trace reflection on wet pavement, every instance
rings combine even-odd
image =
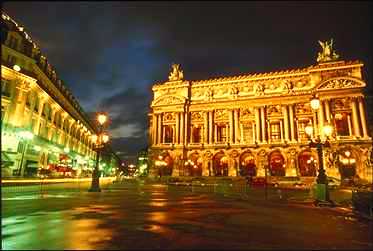
[[[340,213],[332,213],[327,211],[283,206],[276,207],[265,205],[255,205],[213,195],[192,193],[187,191],[168,191],[164,185],[156,186],[147,185],[137,186],[132,185],[123,187],[119,186],[113,189],[99,193],[88,193],[70,194],[66,197],[58,196],[20,200],[8,200],[3,202],[2,239],[3,249],[82,249],[86,250],[99,249],[195,249],[228,249],[289,248],[294,249],[307,248],[320,249],[341,248],[368,249],[372,247],[370,238],[371,225],[353,220]]]

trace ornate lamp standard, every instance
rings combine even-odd
[[[188,159],[184,164],[186,167],[187,165],[187,169],[189,173],[189,176],[193,176],[193,169],[190,168],[193,167],[195,165],[194,162]]]
[[[92,174],[92,179],[91,188],[87,191],[92,192],[100,192],[101,190],[99,186],[99,162],[100,154],[101,150],[109,140],[109,136],[103,131],[104,127],[104,124],[107,122],[108,118],[106,114],[100,113],[97,116],[97,120],[99,128],[99,130],[98,135],[92,135],[92,139],[95,144],[95,146],[94,150],[98,151],[97,152],[97,155],[95,168]]]
[[[323,142],[320,136],[321,135],[317,134],[315,140],[313,137],[313,133],[314,129],[311,123],[305,127],[305,131],[310,141],[309,146],[311,148],[316,148],[319,160],[319,164],[318,175],[316,181],[317,181],[316,190],[316,203],[322,201],[326,201],[330,202],[328,186],[328,181],[327,176],[325,172],[323,161],[323,147],[330,147],[329,137],[333,131],[333,127],[328,124],[323,126],[323,132],[326,138]],[[320,107],[320,102],[318,98],[314,96],[311,101],[311,107],[316,113]]]
[[[24,145],[23,149],[20,163],[18,171],[18,176],[21,176],[22,174],[23,162],[25,153],[28,147],[28,145],[29,141],[33,139],[34,136],[33,133],[32,133],[28,131],[20,131],[17,135],[22,141],[24,144]]]

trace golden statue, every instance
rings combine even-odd
[[[180,70],[180,65],[178,64],[172,64],[172,71],[170,73],[169,77],[169,81],[175,81],[182,80],[183,78],[183,72],[184,71]]]
[[[320,45],[322,48],[322,52],[320,52],[318,53],[317,62],[324,62],[336,60],[340,57],[339,56],[333,49],[333,39],[331,39],[329,43],[326,41],[324,42],[318,41]]]

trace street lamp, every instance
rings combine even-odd
[[[189,176],[193,176],[193,169],[192,171],[191,167],[194,166],[194,162],[188,159],[185,163],[185,167],[186,165],[188,167],[189,175]]]
[[[33,139],[34,136],[33,133],[32,133],[28,131],[20,131],[18,134],[19,137],[24,143],[25,144],[23,148],[22,155],[18,171],[18,176],[20,176],[22,175],[22,171],[24,156],[28,146],[28,142]]]
[[[325,172],[323,160],[323,147],[330,147],[329,137],[330,137],[333,131],[333,127],[331,125],[327,124],[323,126],[322,131],[326,138],[323,142],[319,134],[317,134],[316,139],[312,139],[314,128],[311,122],[306,126],[305,131],[310,141],[309,146],[311,148],[316,148],[319,160],[319,166],[318,175],[316,181],[317,181],[316,188],[316,204],[320,201],[326,201],[330,202],[328,186],[328,181],[327,176]],[[316,113],[320,106],[320,102],[318,98],[314,96],[311,101],[311,107]]]
[[[108,119],[107,115],[103,113],[99,113],[97,116],[97,120],[99,129],[99,131],[97,135],[92,135],[91,138],[95,145],[94,151],[95,149],[97,152],[96,164],[94,170],[92,174],[92,179],[91,188],[87,191],[92,192],[100,192],[101,190],[99,186],[99,162],[100,154],[101,150],[109,140],[109,135],[105,132],[103,131],[104,127],[104,125],[107,121]]]

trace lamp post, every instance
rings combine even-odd
[[[99,130],[98,135],[92,135],[92,139],[95,144],[95,148],[93,148],[97,151],[96,164],[94,170],[92,174],[92,179],[91,188],[87,191],[92,192],[101,192],[101,190],[99,186],[99,161],[101,150],[109,140],[109,136],[103,131],[104,127],[104,124],[107,122],[108,118],[106,114],[100,113],[97,115],[97,119]]]
[[[190,168],[193,166],[194,166],[194,162],[188,159],[185,163],[185,166],[187,166],[189,174],[189,176],[193,176],[193,169]]]
[[[25,145],[24,145],[23,149],[20,163],[18,171],[18,176],[21,176],[22,174],[23,163],[24,157],[26,151],[28,146],[28,142],[33,139],[34,135],[31,132],[27,131],[20,131],[18,134],[18,135]]]
[[[309,140],[310,140],[309,145],[310,148],[316,148],[318,156],[319,162],[319,166],[318,173],[316,181],[317,181],[316,188],[316,201],[317,205],[320,201],[325,201],[330,202],[328,186],[328,181],[327,176],[325,172],[323,160],[323,147],[330,147],[329,136],[333,133],[333,128],[330,124],[323,125],[322,131],[326,138],[323,142],[319,134],[315,135],[315,140],[313,136],[314,129],[311,122],[306,126],[305,131],[308,136]],[[320,107],[320,101],[315,95],[311,101],[311,107],[316,113]],[[316,123],[314,123],[316,128]],[[317,118],[317,116],[314,117]]]

